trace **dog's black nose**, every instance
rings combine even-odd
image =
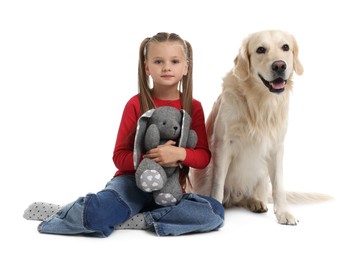
[[[286,69],[286,63],[284,61],[280,60],[273,62],[272,66],[272,70],[278,73],[281,73],[285,71]]]

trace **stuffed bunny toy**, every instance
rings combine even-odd
[[[178,147],[193,148],[197,145],[197,135],[195,131],[190,128],[191,122],[191,118],[185,110],[179,110],[173,107],[167,106],[163,106],[145,112],[138,120],[134,146],[134,163],[136,171],[135,175],[137,187],[146,192],[153,192],[153,196],[156,203],[163,206],[174,205],[181,199],[183,191],[179,182],[180,166],[176,167],[163,167],[152,160],[147,158],[140,160],[142,154],[165,143],[170,140],[175,141]]]

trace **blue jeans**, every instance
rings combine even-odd
[[[151,193],[144,192],[136,186],[135,177],[131,175],[120,175],[109,181],[104,189],[97,193],[90,193],[65,206],[56,214],[49,219],[41,222],[37,230],[42,233],[71,235],[80,234],[88,236],[103,237],[109,236],[113,231],[115,226],[121,224],[134,215],[140,212],[144,212],[145,220],[148,225],[153,226],[154,230],[158,236],[175,236],[190,233],[214,231],[223,226],[224,220],[224,208],[218,201],[212,198],[194,194],[183,194],[182,198],[177,205],[163,207],[156,204]]]

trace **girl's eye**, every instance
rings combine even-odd
[[[163,62],[160,60],[155,60],[154,63],[157,64],[161,64]]]
[[[178,60],[173,60],[172,62],[173,64],[177,64],[181,62]]]

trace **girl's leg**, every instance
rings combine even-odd
[[[87,196],[78,198],[75,202],[69,204],[62,208],[57,214],[41,223],[38,228],[39,232],[43,233],[62,234],[81,234],[99,237],[107,237],[113,232],[114,226],[123,222],[140,211],[153,197],[137,188],[134,176],[128,175],[122,175],[116,177],[109,181],[103,190],[95,194],[88,194]]]
[[[160,236],[166,236],[171,235],[175,236],[189,233],[206,232],[216,230],[224,225],[224,208],[218,201],[210,197],[193,194],[184,194],[180,202],[176,206],[161,207],[154,210],[144,213],[145,219],[148,225],[153,225],[157,235]]]
[[[28,220],[44,221],[48,219],[58,212],[63,206],[56,204],[44,202],[34,202],[28,206],[28,207],[24,212],[23,217]],[[115,229],[149,229],[151,226],[146,223],[144,217],[143,213],[139,213],[132,216],[124,222],[115,226]]]

